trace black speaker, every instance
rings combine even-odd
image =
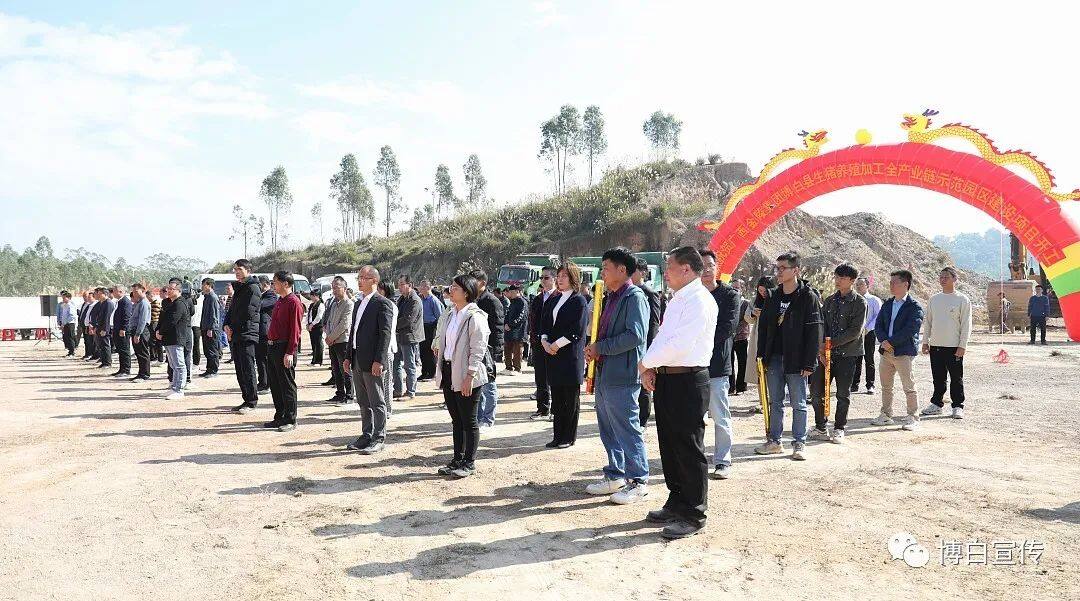
[[[39,295],[42,318],[43,317],[55,317],[57,313],[58,303],[58,298],[54,295]]]

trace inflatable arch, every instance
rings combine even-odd
[[[1060,202],[1080,198],[1080,192],[1062,193],[1052,191],[1053,179],[1048,169],[1031,154],[1019,151],[999,152],[990,140],[975,129],[955,124],[928,130],[933,110],[917,116],[907,115],[902,127],[908,130],[909,142],[885,145],[862,144],[822,154],[818,148],[827,141],[825,132],[803,133],[807,149],[780,152],[762,171],[761,177],[733,192],[722,221],[704,222],[700,228],[715,231],[709,246],[717,253],[719,274],[728,281],[748,247],[771,225],[789,211],[817,197],[842,188],[879,184],[915,186],[946,194],[984,211],[1010,230],[1039,261],[1059,299],[1069,337],[1080,342],[1080,230],[1063,211]],[[928,143],[935,139],[949,136],[962,137],[974,143],[981,154],[962,153]],[[785,155],[802,160],[771,179],[764,179]],[[1033,172],[1039,184],[1028,181],[1004,167],[1015,163]],[[868,143],[869,134],[860,130],[857,140]]]

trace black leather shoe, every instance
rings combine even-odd
[[[269,421],[271,422],[266,422],[263,424],[263,428],[271,429],[276,428],[278,428],[281,424],[280,422],[274,421]]]
[[[550,442],[545,444],[545,447],[550,448],[556,448],[558,447],[560,443],[556,441],[552,441]]]
[[[647,522],[659,524],[669,524],[678,520],[679,518],[677,514],[666,508],[661,508],[661,509],[648,512],[646,519]]]
[[[700,531],[703,527],[683,520],[679,520],[668,524],[662,529],[661,534],[663,538],[671,540],[685,538],[693,535]]]

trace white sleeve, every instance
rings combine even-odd
[[[968,344],[971,331],[972,322],[971,307],[970,300],[964,295],[961,306],[959,348],[965,348]]]

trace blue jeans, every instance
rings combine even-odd
[[[644,483],[648,481],[649,469],[646,447],[643,438],[643,429],[639,422],[639,411],[638,396],[641,391],[641,385],[625,386],[601,385],[598,381],[595,390],[595,406],[600,437],[607,454],[608,462],[603,471],[606,478],[636,480]]]
[[[394,358],[394,397],[400,397],[404,392],[415,394],[418,374],[419,343],[403,343],[399,342],[399,346]]]
[[[709,414],[714,423],[715,445],[713,461],[715,465],[721,465],[730,466],[732,459],[732,437],[731,416],[729,408],[728,390],[730,386],[730,380],[729,375],[710,379],[710,393]]]
[[[774,442],[780,443],[783,432],[784,406],[785,390],[792,409],[792,436],[795,443],[804,444],[806,440],[807,420],[807,379],[798,373],[792,374],[784,374],[784,364],[782,355],[772,355],[768,361],[766,378],[769,396],[770,410],[768,440]]]
[[[187,380],[187,364],[185,354],[185,347],[180,345],[168,345],[166,348],[167,358],[169,365],[172,369],[172,379],[170,389],[174,392],[182,392]]]
[[[480,401],[478,405],[477,414],[479,423],[484,424],[493,425],[495,420],[495,416],[498,399],[498,390],[495,382],[488,382],[482,386],[481,390]]]

